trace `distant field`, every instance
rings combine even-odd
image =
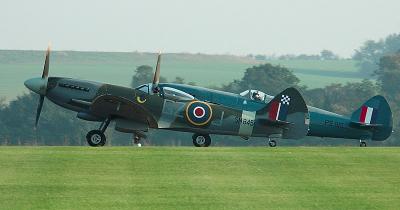
[[[302,147],[290,148],[203,148],[181,147],[108,147],[100,148],[78,147],[0,147],[0,209],[175,209],[332,209],[400,209],[400,148],[350,148],[346,147],[328,148],[306,148]]]
[[[311,88],[323,87],[332,83],[337,83],[358,82],[362,80],[361,76],[356,65],[356,61],[352,60],[272,60],[267,62],[277,65],[284,66],[292,70],[301,81],[302,85],[306,85]]]
[[[306,69],[319,71],[323,71],[346,72],[355,72],[358,70],[356,66],[356,62],[352,60],[299,60],[273,60],[269,61],[269,62],[276,65],[280,65],[284,66],[288,68],[297,69]]]
[[[335,83],[340,83],[344,84],[348,82],[359,82],[363,80],[360,78],[349,77],[331,76],[323,76],[316,74],[310,74],[296,73],[296,75],[302,82],[301,84],[305,85],[310,88],[314,88],[323,87],[330,84]]]
[[[302,84],[309,86],[310,88],[321,87],[334,82],[343,83],[357,81],[361,80],[357,70],[355,61],[350,60],[328,61],[291,60],[285,61],[277,60],[260,62],[250,58],[234,56],[224,55],[182,54],[164,54],[162,61],[162,75],[171,80],[178,76],[183,77],[186,81],[190,81],[202,86],[212,86],[226,84],[236,79],[240,79],[243,75],[245,69],[255,65],[267,62],[288,67],[301,79]],[[94,80],[127,86],[130,84],[131,78],[137,66],[146,64],[154,67],[156,60],[156,55],[148,53],[124,53],[102,52],[52,52],[50,74],[52,76],[61,76],[78,78],[90,80]],[[23,85],[23,81],[28,78],[40,76],[43,66],[44,52],[36,51],[0,51],[0,97],[6,97],[10,100],[24,92],[27,92]]]

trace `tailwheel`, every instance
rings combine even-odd
[[[141,147],[142,146],[140,142],[141,138],[140,135],[134,134],[133,137],[133,141],[134,145],[138,145],[136,146]]]
[[[88,133],[86,136],[87,141],[90,146],[95,147],[104,146],[106,142],[106,138],[104,134],[101,130],[93,130],[89,132]]]
[[[199,147],[208,147],[211,143],[211,139],[209,135],[207,134],[194,134],[192,137],[194,146]]]
[[[360,147],[367,147],[367,145],[365,141],[360,141]]]
[[[276,147],[277,146],[277,142],[274,140],[269,139],[268,144],[270,147]]]
[[[145,134],[139,131],[135,131],[134,133],[133,131],[133,135],[132,144],[135,146],[140,147],[143,145],[139,142],[143,139],[145,139],[148,137]]]

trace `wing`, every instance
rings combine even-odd
[[[131,120],[140,123],[144,123],[149,125],[149,127],[157,127],[157,122],[154,117],[153,114],[146,109],[140,104],[134,102],[125,98],[119,96],[107,95],[101,95],[94,100],[90,107],[90,112],[94,115],[105,118],[110,116],[114,118],[119,118],[127,120]]]

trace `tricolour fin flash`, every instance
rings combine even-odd
[[[392,133],[392,113],[389,105],[386,100],[383,96],[378,95],[373,97],[367,101],[358,109],[352,114],[351,119],[351,125],[358,128],[363,129],[371,129],[371,139],[374,140],[378,140],[378,141],[387,139]]]

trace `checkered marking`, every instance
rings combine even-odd
[[[291,98],[287,95],[281,95],[281,97],[280,101],[278,100],[274,100],[270,103],[268,115],[270,120],[279,120],[284,121],[286,120],[289,109],[289,106]]]
[[[290,97],[286,95],[282,95],[282,96],[281,100],[282,104],[289,105],[291,97],[290,99]]]

